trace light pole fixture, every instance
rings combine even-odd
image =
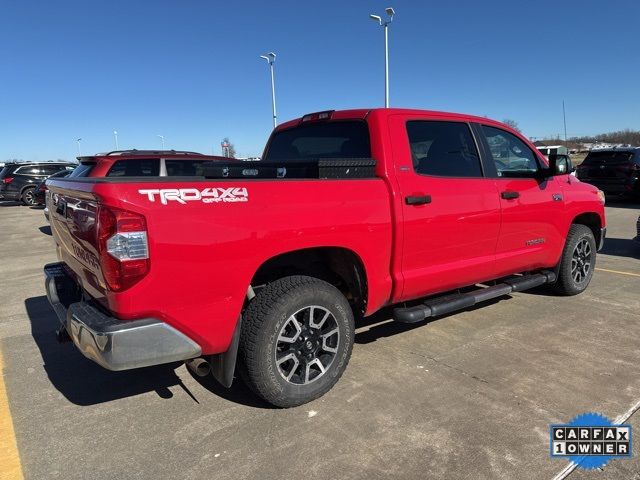
[[[165,150],[165,139],[163,135],[156,135],[161,139],[162,145],[162,150]]]
[[[375,21],[384,28],[385,48],[385,108],[389,108],[389,64],[388,41],[388,26],[393,20],[395,13],[394,8],[389,7],[385,9],[385,11],[389,18],[385,22],[380,16],[371,14],[370,18]]]
[[[275,94],[274,71],[274,64],[276,55],[273,51],[259,57],[264,59],[268,62],[270,69],[271,80],[272,100],[273,124],[274,129],[277,125],[276,101]]]
[[[119,150],[118,139],[118,132],[115,130],[113,131],[115,142],[116,151]]]
[[[77,145],[78,155],[80,158],[81,154],[81,148],[80,143],[82,140],[82,138],[78,138],[77,140],[76,138]]]

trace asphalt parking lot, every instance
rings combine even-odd
[[[0,422],[4,434],[13,428],[19,459],[0,449],[0,479],[22,474],[26,478],[105,479],[160,478],[201,479],[278,479],[283,477],[312,479],[443,478],[470,479],[492,478],[519,479],[555,477],[568,463],[549,457],[549,423],[565,423],[578,413],[599,412],[614,420],[640,402],[640,246],[632,241],[640,205],[616,202],[607,207],[608,237],[589,291],[571,298],[554,297],[543,290],[521,293],[413,328],[392,322],[387,311],[359,324],[353,356],[344,377],[330,393],[313,403],[289,410],[273,409],[256,398],[238,380],[230,390],[191,375],[183,365],[176,364],[121,373],[110,373],[81,356],[71,344],[57,345],[54,335],[57,320],[44,295],[42,265],[56,260],[52,237],[41,210],[0,202],[1,287],[0,292],[0,363],[10,410]],[[632,460],[614,460],[601,471],[574,471],[568,478],[640,478],[638,439]],[[640,412],[628,419],[640,440]]]

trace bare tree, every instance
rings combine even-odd
[[[503,122],[506,125],[519,132],[521,132],[521,130],[518,125],[518,124],[515,120],[509,119],[504,119]]]

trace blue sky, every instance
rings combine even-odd
[[[0,14],[0,161],[10,158],[34,159],[73,158],[77,152],[75,138],[82,137],[83,155],[114,148],[113,129],[118,130],[120,147],[160,148],[158,133],[166,137],[167,147],[218,153],[221,138],[229,136],[241,155],[260,154],[272,126],[268,67],[258,55],[275,50],[278,112],[281,122],[317,110],[380,106],[383,102],[383,31],[367,17],[392,5],[398,12],[390,30],[391,105],[462,112],[516,120],[526,135],[539,137],[562,133],[562,99],[566,102],[569,135],[591,134],[627,128],[640,129],[640,64],[638,60],[640,4],[637,0],[495,1],[303,1],[246,1],[224,2],[208,0],[107,1],[3,1]]]

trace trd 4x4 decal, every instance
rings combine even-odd
[[[235,202],[248,202],[248,193],[247,188],[239,187],[222,188],[220,187],[209,187],[202,190],[194,188],[170,189],[144,189],[138,190],[139,193],[148,197],[149,201],[154,202],[158,196],[161,204],[166,205],[170,201],[176,201],[184,205],[188,201],[200,201],[204,203]]]

